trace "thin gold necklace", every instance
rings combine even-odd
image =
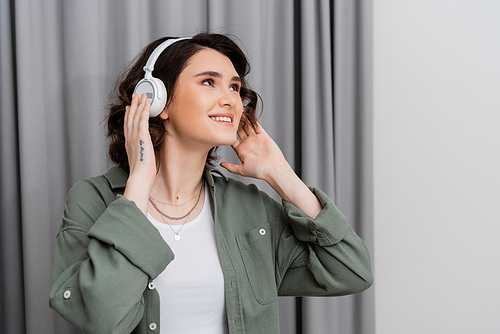
[[[181,240],[180,232],[186,223],[190,214],[194,209],[197,205],[201,197],[201,189],[203,188],[202,186],[198,194],[198,198],[196,202],[194,207],[185,216],[185,220],[178,231],[175,231],[171,224],[169,224],[165,218],[165,214],[160,210],[158,208],[152,201],[152,203],[154,207],[160,214],[163,220],[170,228],[174,234],[173,238],[176,242]]]
[[[163,216],[171,220],[180,220],[186,218],[196,207],[200,199],[201,192],[203,188],[203,180],[197,195],[199,197],[193,207],[189,210],[187,214],[184,215],[179,217],[171,216],[165,213],[161,210],[159,208],[155,202],[157,200],[155,200],[150,196],[149,195],[149,200],[154,208]]]
[[[170,206],[175,206],[177,207],[182,206],[186,204],[191,201],[198,196],[198,193],[196,193],[192,198],[188,200],[181,204],[176,204],[163,202],[157,199],[150,196],[155,202]],[[200,185],[200,189],[202,186],[202,182]]]

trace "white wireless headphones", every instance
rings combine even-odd
[[[150,101],[150,117],[156,117],[161,113],[165,106],[167,99],[167,92],[164,84],[160,79],[152,77],[152,73],[154,69],[154,65],[162,52],[174,43],[186,39],[190,39],[190,37],[183,37],[185,38],[170,39],[159,45],[152,53],[143,69],[145,72],[145,77],[135,86],[134,92],[140,96],[145,93]]]

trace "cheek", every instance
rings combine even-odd
[[[175,119],[182,122],[187,121],[186,123],[191,124],[201,122],[203,121],[203,115],[205,115],[209,107],[210,102],[203,98],[203,96],[197,95],[197,98],[185,98],[183,103],[176,106],[175,113]]]

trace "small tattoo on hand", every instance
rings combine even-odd
[[[141,139],[140,141],[140,161],[142,162],[144,159],[144,149],[143,145],[144,143]]]

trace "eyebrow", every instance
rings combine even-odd
[[[206,71],[195,75],[195,77],[204,76],[209,76],[217,78],[221,78],[223,77],[221,73],[213,71]],[[233,76],[231,79],[231,81],[235,81],[241,83],[241,78],[237,76]]]

